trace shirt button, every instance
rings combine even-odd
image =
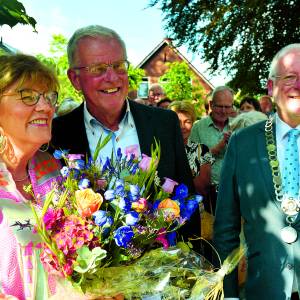
[[[119,138],[117,136],[116,141],[117,142],[119,142]]]
[[[288,270],[293,270],[294,266],[293,265],[288,263],[287,265],[286,263],[286,268],[290,269]]]

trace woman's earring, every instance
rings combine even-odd
[[[40,152],[44,152],[48,151],[49,147],[49,141],[47,144],[43,144],[39,149]]]
[[[0,132],[0,154],[2,154],[6,151],[8,143],[8,141],[6,135],[3,134],[5,133]]]

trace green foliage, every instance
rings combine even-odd
[[[228,84],[235,90],[241,89],[243,94],[252,94],[263,93],[267,77],[269,64],[276,52],[284,46],[291,43],[299,42],[300,30],[299,14],[300,8],[300,1],[288,0],[255,0],[251,1],[217,0],[150,0],[150,6],[160,5],[163,12],[165,22],[164,26],[169,36],[179,45],[186,44],[191,51],[200,53],[203,59],[211,64],[210,69],[212,73],[223,69],[232,79]]]
[[[21,23],[19,24],[31,25],[35,31],[36,20],[32,17],[28,16],[24,7],[22,3],[16,0],[0,0],[0,26],[6,24],[10,26],[11,28],[15,26],[16,24]]]
[[[130,63],[128,71],[129,86],[129,90],[137,90],[139,86],[139,85],[142,81],[142,79],[145,75],[145,71],[144,70],[139,68],[134,68]]]
[[[166,96],[172,100],[189,100],[194,102],[196,106],[197,115],[201,114],[203,102],[204,92],[203,88],[198,81],[191,71],[187,63],[183,62],[174,62],[172,63],[167,63],[169,68],[164,75],[160,77],[160,82],[163,86],[166,93]]]
[[[55,70],[60,84],[59,99],[58,103],[61,103],[63,99],[67,98],[71,98],[81,103],[82,99],[81,93],[74,89],[74,88],[69,80],[67,75],[68,65],[67,52],[66,54],[67,39],[63,35],[59,34],[57,35],[53,35],[49,51],[52,55],[49,57],[47,57],[42,54],[37,54],[37,58],[51,68]]]

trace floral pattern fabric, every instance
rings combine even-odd
[[[200,167],[205,164],[213,164],[215,160],[212,155],[209,151],[209,149],[206,145],[193,142],[192,141],[188,140],[188,142],[185,146],[185,148],[187,156],[192,173],[193,177],[195,177],[199,175],[200,171]]]
[[[7,169],[4,163],[0,160],[0,254],[0,293],[13,296],[21,300],[32,300],[39,299],[43,300],[48,298],[49,286],[51,291],[51,280],[44,271],[39,258],[39,250],[37,246],[40,241],[38,235],[33,232],[35,220],[29,203],[17,189],[11,174]],[[51,191],[52,183],[59,174],[60,165],[50,154],[38,152],[36,156],[29,162],[28,171],[35,197],[43,201],[47,192]]]

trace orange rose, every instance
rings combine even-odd
[[[169,222],[180,216],[180,208],[176,201],[171,200],[170,198],[165,198],[167,199],[162,200],[158,206],[158,210],[160,210],[164,213],[163,214],[165,221]]]
[[[82,217],[89,217],[100,208],[100,207],[103,202],[103,198],[99,193],[95,193],[93,190],[88,188],[89,189],[79,190],[75,191],[75,196],[78,209],[79,212]]]

